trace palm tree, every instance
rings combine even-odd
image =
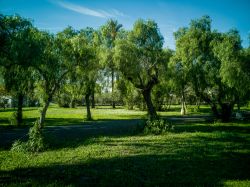
[[[114,95],[114,82],[115,66],[113,60],[112,53],[112,49],[114,48],[117,35],[120,30],[122,26],[122,24],[120,24],[115,20],[111,19],[107,21],[107,22],[102,28],[102,34],[105,44],[106,52],[109,53],[104,56],[108,57],[106,59],[105,65],[110,69],[111,73],[111,79],[112,91],[111,89],[112,95],[112,107],[115,108]]]

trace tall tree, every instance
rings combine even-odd
[[[87,112],[87,120],[91,120],[92,119],[90,107],[90,97],[93,92],[94,92],[96,80],[97,80],[99,62],[97,58],[95,57],[99,56],[96,54],[97,50],[95,45],[94,42],[95,37],[94,35],[94,31],[90,33],[91,32],[87,32],[89,29],[85,30],[81,30],[79,34],[72,38],[71,42],[72,44],[72,53],[73,59],[74,59],[77,66],[75,70],[76,71],[73,71],[76,77],[76,84],[78,85],[78,89],[79,93],[83,94],[85,99],[86,106]]]
[[[238,31],[234,29],[233,29],[229,31],[229,32],[221,34],[220,37],[215,38],[213,42],[212,43],[214,55],[220,60],[221,64],[220,71],[220,75],[222,79],[222,82],[227,85],[234,90],[234,96],[236,101],[238,105],[238,110],[240,110],[240,100],[243,99],[246,94],[249,87],[248,82],[249,84],[249,70],[250,72],[249,66],[250,68],[249,63],[246,63],[245,52],[241,45],[241,41],[240,36]]]
[[[41,110],[39,123],[41,128],[44,126],[45,119],[47,110],[51,101],[52,101],[54,95],[56,91],[60,88],[62,84],[65,80],[67,74],[73,69],[75,65],[73,60],[71,60],[70,51],[71,50],[70,41],[71,37],[76,33],[72,28],[68,27],[63,32],[58,33],[56,37],[48,33],[44,32],[40,32],[38,36],[41,45],[43,49],[42,57],[35,63],[31,65],[37,70],[39,77],[37,85],[37,90],[41,100],[43,106]]]
[[[209,104],[215,116],[225,121],[229,121],[237,96],[237,90],[235,86],[229,84],[225,79],[228,74],[226,68],[229,67],[231,71],[233,71],[231,62],[239,61],[233,58],[234,55],[238,56],[238,53],[241,47],[237,37],[230,41],[235,41],[233,45],[235,45],[233,50],[231,43],[226,41],[225,37],[227,34],[218,33],[217,31],[211,31],[211,20],[208,16],[204,16],[200,19],[192,20],[189,27],[176,38],[176,57],[181,64],[188,76],[189,81],[191,84],[193,89],[198,97]],[[218,49],[225,48],[221,51]],[[238,80],[235,76],[233,79]],[[237,69],[241,67],[237,65]],[[227,51],[230,49],[231,52]]]
[[[132,32],[129,32],[128,39],[121,39],[116,42],[115,51],[115,56],[114,54],[116,64],[119,70],[127,80],[131,82],[136,88],[140,89],[147,106],[149,117],[151,119],[157,118],[157,114],[154,106],[151,99],[151,93],[152,89],[159,81],[159,67],[165,63],[162,59],[163,53],[162,47],[163,45],[163,38],[156,23],[150,20],[146,21],[142,20],[139,20],[135,22]]]
[[[119,32],[122,26],[123,25],[119,24],[116,20],[109,19],[107,22],[101,29],[104,45],[103,53],[102,57],[105,64],[105,65],[111,73],[111,83],[112,101],[112,107],[115,108],[114,91],[115,70],[115,64],[113,58],[113,50],[115,46],[115,42],[117,38]]]
[[[30,21],[21,17],[17,15],[11,16],[6,16],[0,15],[0,29],[1,47],[0,54],[1,58],[0,63],[4,68],[5,85],[12,95],[17,98],[18,102],[17,113],[17,123],[19,126],[22,122],[22,112],[23,102],[24,96],[31,92],[33,88],[34,79],[33,72],[32,68],[30,68],[29,64],[37,60],[40,53],[39,43],[37,42],[36,37],[37,29],[35,29]]]

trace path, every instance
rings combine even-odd
[[[77,139],[85,137],[106,136],[112,135],[113,136],[118,135],[122,135],[131,134],[136,127],[143,120],[135,119],[130,120],[102,120],[98,121],[84,122],[78,125],[62,126],[47,126],[44,130],[45,134],[49,135],[53,135],[53,138],[58,141],[66,141],[72,139]],[[19,139],[26,140],[29,127],[17,128],[8,128],[0,127],[0,147],[10,147],[14,141]],[[212,120],[212,116],[204,116],[198,115],[200,116],[175,116],[163,117],[177,124],[192,122],[203,122]]]

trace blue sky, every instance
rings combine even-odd
[[[243,42],[243,46],[245,47],[249,45],[248,36],[250,32],[250,0],[70,0],[0,0],[0,13],[7,15],[10,15],[16,13],[24,17],[31,18],[33,21],[34,25],[41,29],[53,32],[57,32],[64,29],[68,25],[72,26],[76,29],[88,27],[98,28],[111,18],[116,19],[122,24],[125,29],[130,29],[133,27],[133,23],[139,18],[146,19],[152,19],[156,21],[165,40],[164,46],[175,50],[175,43],[173,37],[173,32],[179,28],[188,25],[191,19],[199,18],[204,15],[208,15],[213,19],[212,28],[224,32],[228,31],[231,28],[237,28],[240,32]]]

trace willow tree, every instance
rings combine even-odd
[[[248,94],[250,77],[249,78],[250,66],[250,62],[247,62],[246,49],[244,50],[241,45],[241,40],[238,30],[233,29],[226,33],[220,34],[220,36],[215,38],[212,44],[213,48],[214,55],[220,60],[221,64],[220,71],[220,75],[224,84],[228,85],[229,88],[233,89],[234,93],[234,98],[233,102],[238,104],[238,110],[240,110],[240,101]]]
[[[39,78],[38,78],[36,86],[37,86],[37,92],[42,104],[42,108],[41,110],[39,123],[41,128],[44,126],[45,119],[47,110],[55,94],[60,88],[64,82],[68,73],[73,69],[75,65],[73,60],[69,60],[71,47],[70,44],[70,39],[74,34],[74,30],[71,28],[66,28],[65,30],[59,33],[55,36],[46,32],[39,32],[37,38],[39,38],[41,47],[43,50],[40,60],[31,65],[35,68]],[[65,58],[66,55],[69,58]]]
[[[204,16],[200,19],[192,20],[189,27],[176,38],[176,57],[181,64],[185,69],[186,74],[191,85],[197,96],[210,105],[213,113],[217,118],[221,118],[223,121],[227,121],[231,118],[232,111],[238,95],[236,85],[233,80],[237,82],[241,79],[230,72],[235,72],[240,75],[241,67],[239,63],[240,61],[239,55],[241,50],[241,43],[238,35],[232,35],[229,33],[220,33],[211,29],[211,20],[209,16]]]
[[[159,81],[159,67],[165,63],[162,58],[163,52],[162,48],[163,44],[163,38],[156,23],[151,20],[146,21],[142,20],[135,21],[135,23],[132,31],[129,32],[127,39],[122,39],[117,41],[115,46],[114,57],[118,69],[126,79],[132,83],[136,88],[140,89],[147,106],[149,118],[152,119],[157,118],[157,114],[154,106],[151,99],[151,93],[152,89]]]
[[[36,39],[36,34],[38,30],[34,28],[30,20],[21,17],[17,15],[11,16],[6,16],[0,15],[0,34],[1,42],[0,49],[1,47],[0,54],[1,58],[0,63],[4,70],[3,72],[5,81],[4,81],[6,89],[18,100],[17,105],[17,123],[19,126],[22,122],[22,111],[24,96],[32,92],[34,85],[34,74],[33,70],[30,66],[30,63],[37,61],[41,52],[39,43]]]
[[[97,79],[98,72],[97,74],[99,61],[98,61],[96,52],[96,47],[94,43],[94,32],[90,33],[88,28],[88,30],[82,30],[75,36],[71,39],[72,50],[71,53],[72,57],[76,64],[75,69],[71,72],[74,73],[75,79],[74,83],[77,89],[78,95],[83,95],[85,99],[86,106],[87,112],[87,120],[91,120],[90,99],[91,94],[94,92],[95,84],[95,83]]]

